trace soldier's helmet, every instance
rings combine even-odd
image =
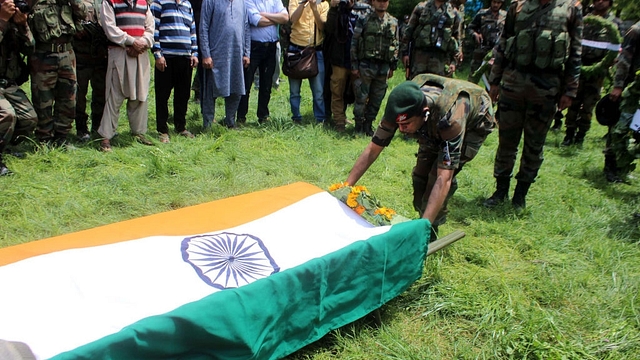
[[[619,105],[621,105],[619,101],[615,102],[611,100],[608,94],[605,94],[598,102],[596,105],[595,112],[596,118],[599,124],[606,126],[611,126],[615,125],[618,121],[620,117],[621,113]]]

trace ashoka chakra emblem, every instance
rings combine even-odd
[[[267,249],[259,238],[248,234],[239,234],[223,232],[211,235],[202,235],[186,238],[182,242],[181,248],[183,260],[191,264],[201,279],[206,283],[218,289],[235,288],[268,276],[279,271],[279,267],[271,257]]]

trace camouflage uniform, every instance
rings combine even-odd
[[[420,215],[424,214],[429,198],[437,177],[437,168],[455,170],[450,189],[447,198],[433,224],[434,228],[446,222],[447,202],[457,189],[456,175],[460,172],[464,165],[475,157],[486,138],[493,130],[496,125],[491,101],[486,91],[479,86],[463,80],[457,80],[430,74],[416,76],[412,81],[418,84],[424,94],[429,113],[427,120],[417,133],[408,136],[417,138],[419,145],[416,164],[412,172],[413,188],[413,205]],[[380,124],[371,141],[380,146],[388,146],[398,127],[394,119],[384,119]]]
[[[80,21],[86,17],[86,7],[81,0],[68,0],[64,1],[48,0],[35,0],[29,19],[30,27],[33,31],[36,42],[34,54],[30,58],[32,101],[38,117],[36,132],[37,139],[41,141],[53,141],[58,144],[64,143],[75,119],[76,95],[76,83],[75,54],[72,47],[71,40],[76,31],[81,27]]]
[[[398,60],[398,40],[397,36],[398,26],[397,19],[386,12],[381,19],[375,11],[357,19],[351,44],[351,69],[359,71],[359,76],[354,82],[355,99],[354,112],[356,132],[364,131],[368,136],[373,135],[372,124],[376,117],[387,90],[387,80],[389,73],[396,69]]]
[[[524,142],[519,171],[515,178],[519,181],[512,202],[518,208],[525,207],[525,200],[530,184],[534,182],[543,160],[543,147],[561,95],[576,98],[581,62],[581,46],[583,22],[581,5],[575,0],[557,0],[542,6],[538,0],[520,0],[512,3],[508,10],[504,30],[494,50],[495,58],[489,81],[493,86],[500,85],[500,93],[498,106],[499,142],[494,165],[494,175],[497,180],[497,191],[485,202],[485,206],[494,206],[506,198],[520,141],[524,133]]]
[[[97,133],[104,110],[108,48],[108,41],[99,22],[99,14],[102,4],[102,0],[84,0],[87,12],[87,16],[82,31],[77,33],[73,40],[73,47],[76,57],[77,88],[76,107],[76,132],[79,137],[88,136],[89,132],[87,123],[89,116],[86,111],[88,87],[90,81],[92,90],[91,101],[91,133]]]
[[[497,43],[504,26],[506,11],[501,9],[495,14],[490,7],[479,11],[471,22],[468,27],[468,32],[471,36],[473,43],[476,44],[473,52],[469,75],[469,80],[471,79],[472,75],[482,64],[485,57],[493,48]],[[475,33],[481,34],[482,38],[482,43],[478,45],[475,41]]]
[[[579,82],[579,87],[576,98],[573,101],[566,114],[566,135],[562,145],[571,145],[572,143],[581,144],[586,134],[590,128],[592,115],[596,104],[600,98],[602,87],[606,73],[604,71],[599,74],[594,74],[590,77],[582,73]],[[586,46],[582,48],[582,65],[587,66],[597,63],[603,60],[609,50],[603,49],[598,49]],[[583,39],[605,42],[609,39],[606,29],[594,24],[585,24],[583,34]],[[587,15],[590,16],[598,16],[596,15]]]
[[[457,11],[450,3],[446,2],[438,9],[435,4],[435,0],[428,0],[417,5],[412,12],[407,28],[401,41],[400,52],[402,56],[409,56],[410,64],[408,79],[412,78],[419,74],[430,73],[441,75],[446,75],[445,67],[456,62],[456,58],[459,54],[459,48],[461,32],[461,22]]]
[[[640,134],[632,132],[629,127],[634,115],[640,108],[640,22],[636,22],[625,34],[621,51],[617,59],[614,81],[614,87],[624,88],[620,105],[621,114],[619,122],[610,129],[607,149],[604,155],[613,154],[616,162],[612,166],[616,167],[616,174],[624,176],[635,169],[634,160],[640,156]],[[631,137],[635,137],[635,145],[631,150],[629,146]],[[605,172],[607,166],[605,162]]]
[[[11,21],[7,22],[0,20],[0,175],[6,175],[8,171],[2,163],[2,153],[7,144],[11,143],[15,144],[32,133],[37,123],[37,116],[30,101],[25,93],[19,86],[28,79],[28,70],[21,58],[21,54],[29,55],[33,53],[35,41],[28,26],[19,26]]]

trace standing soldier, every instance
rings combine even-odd
[[[618,55],[612,89],[609,96],[613,101],[620,101],[620,108],[621,114],[618,122],[610,128],[607,137],[607,147],[605,151],[605,174],[609,182],[622,182],[628,173],[635,169],[634,160],[640,156],[640,130],[630,131],[630,125],[635,117],[640,117],[640,21],[634,24],[625,35],[622,46],[622,51]],[[632,136],[636,139],[633,151],[629,150],[629,143]]]
[[[531,185],[535,180],[543,160],[543,147],[555,113],[559,106],[561,110],[570,106],[577,93],[581,61],[581,47],[583,23],[581,4],[575,0],[520,0],[512,3],[507,12],[504,29],[498,43],[494,49],[494,62],[489,80],[492,100],[497,101],[499,91],[499,143],[495,159],[494,170],[497,186],[493,195],[483,203],[488,207],[493,207],[506,200],[520,141],[524,134],[524,141],[519,171],[516,177],[518,181],[512,200],[515,209],[523,209],[526,205],[525,198]]]
[[[503,4],[504,0],[492,0],[489,8],[483,9],[478,12],[468,27],[468,33],[474,39],[475,46],[470,67],[469,80],[471,80],[473,73],[481,66],[485,56],[490,52],[497,43],[505,23],[506,11],[501,9]]]
[[[105,82],[107,66],[107,40],[103,30],[99,23],[99,15],[103,0],[83,0],[87,11],[87,15],[83,24],[83,30],[76,33],[73,40],[73,47],[76,57],[77,88],[76,107],[76,133],[80,140],[84,142],[90,140],[90,133],[97,134],[105,104]],[[92,87],[91,104],[91,132],[88,127],[88,115],[86,110],[89,81]]]
[[[58,146],[64,145],[76,115],[76,59],[71,42],[74,34],[81,29],[81,22],[86,18],[86,8],[82,0],[35,0],[29,19],[31,28],[36,41],[35,52],[30,58],[32,101],[38,117],[38,123],[36,129],[36,138],[42,142],[48,142]]]
[[[402,56],[402,62],[408,70],[406,79],[410,79],[419,74],[432,73],[439,75],[451,75],[456,69],[456,59],[460,57],[459,50],[461,30],[460,18],[455,8],[445,0],[427,0],[416,5],[412,13],[406,30],[401,42],[400,52]]]
[[[378,113],[387,88],[387,79],[392,77],[398,61],[398,41],[397,37],[398,23],[396,18],[387,13],[388,0],[373,0],[372,5],[374,11],[357,19],[351,44],[351,63],[352,75],[357,78],[354,83],[356,100],[354,105],[355,133],[364,132],[368,137],[373,135],[372,124]]]
[[[577,96],[572,103],[566,114],[566,133],[562,145],[567,146],[574,144],[580,145],[583,143],[585,136],[591,125],[591,120],[594,108],[600,97],[603,83],[609,68],[613,62],[613,57],[610,63],[602,63],[599,68],[593,69],[593,73],[589,73],[581,72]],[[607,43],[610,38],[609,30],[601,25],[595,23],[589,24],[589,23],[584,24],[583,39],[592,42]],[[590,66],[603,62],[605,57],[610,50],[591,47],[583,41],[582,56],[582,66]],[[599,0],[594,3],[593,11],[586,17],[601,17],[609,21],[616,18],[608,15],[608,13],[613,0]],[[610,27],[618,31],[613,22]]]
[[[11,0],[5,0],[0,6],[0,176],[8,175],[12,173],[3,162],[2,155],[8,143],[15,144],[31,134],[37,123],[37,116],[30,101],[20,85],[28,80],[29,71],[20,54],[31,55],[34,49],[35,42],[32,34],[27,24],[27,14],[20,11]]]

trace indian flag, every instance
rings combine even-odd
[[[281,358],[319,339],[330,331],[365,316],[402,292],[421,276],[427,250],[430,225],[427,220],[415,220],[388,227],[374,227],[322,189],[305,183],[296,184],[252,193],[6,248],[0,250],[0,339],[27,344],[38,359],[129,359],[162,358],[271,359]]]

